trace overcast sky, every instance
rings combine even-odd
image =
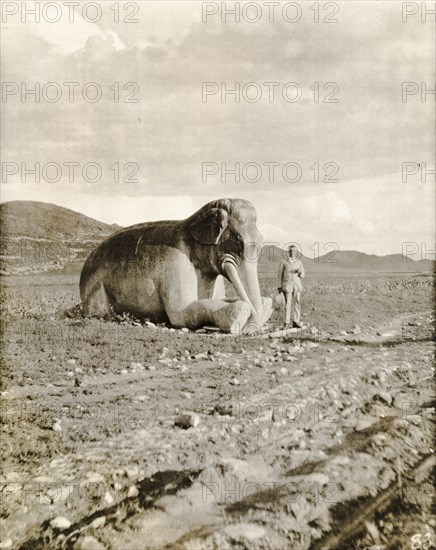
[[[293,9],[287,12],[288,19],[301,17],[294,24],[282,18],[283,3],[276,10],[274,23],[269,21],[268,9],[261,1],[262,17],[258,22],[234,22],[234,16],[223,24],[220,11],[202,23],[202,2],[138,2],[139,11],[120,8],[120,22],[114,22],[113,2],[101,3],[102,15],[98,23],[86,22],[77,8],[72,24],[65,5],[58,22],[35,21],[30,14],[23,23],[23,12],[9,15],[2,25],[2,81],[11,83],[2,104],[2,160],[20,166],[18,174],[3,174],[1,200],[39,200],[65,206],[106,222],[127,225],[143,221],[186,217],[207,201],[224,196],[250,199],[258,211],[259,226],[266,241],[284,243],[295,240],[306,250],[314,243],[336,242],[341,250],[353,249],[378,254],[401,252],[403,241],[426,242],[428,250],[434,248],[434,175],[428,174],[422,183],[420,171],[403,181],[401,164],[408,161],[410,171],[434,168],[435,134],[434,128],[435,98],[429,93],[421,102],[421,82],[434,89],[435,75],[434,45],[435,27],[429,14],[423,23],[419,12],[402,21],[402,2],[335,2],[326,11],[320,2],[319,23],[314,22],[313,2],[300,2],[300,15]],[[42,97],[38,104],[30,94],[23,103],[19,97],[24,86],[31,87],[56,81],[63,95],[53,104]],[[65,165],[58,182],[46,182],[42,168],[48,163],[76,162],[80,164],[71,183]],[[242,93],[238,104],[231,95],[221,102],[222,82],[229,88],[255,81],[245,96],[251,99],[261,90],[258,102],[247,101]],[[94,103],[82,100],[83,85],[94,81],[102,88],[102,99]],[[84,181],[80,173],[84,164],[97,162],[103,171],[99,182]],[[283,100],[282,88],[291,81],[299,84],[302,99],[292,102]],[[41,167],[40,183],[30,174],[23,184],[21,162],[29,169],[38,161]],[[221,162],[230,169],[240,162],[241,177],[238,183],[230,173],[221,181]],[[417,93],[402,101],[402,82],[418,82]],[[77,82],[73,102],[68,102],[68,89],[63,82]],[[218,92],[202,98],[203,82],[217,83],[208,89]],[[114,82],[119,82],[121,102],[114,102]],[[283,178],[282,167],[291,162],[299,165],[301,175],[290,165]],[[323,182],[326,162],[328,171],[337,182]],[[122,182],[137,165],[138,172],[130,176],[139,182]],[[272,177],[266,163],[279,162]],[[116,162],[120,167],[120,182],[114,182]],[[315,82],[319,83],[319,102],[314,102]],[[204,177],[204,163],[210,163],[211,176]],[[54,97],[55,87],[45,89],[47,97]],[[295,97],[295,87],[288,87],[288,99]],[[340,22],[324,24],[323,19],[329,17]],[[222,5],[209,2],[210,12]],[[279,83],[273,88],[263,85],[266,81]],[[130,93],[137,102],[123,102]],[[137,23],[122,22],[123,18],[138,19]],[[268,91],[274,90],[274,101],[270,103]],[[327,96],[339,102],[324,103]],[[318,165],[320,182],[314,181]],[[254,18],[253,8],[244,15]]]

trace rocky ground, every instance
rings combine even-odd
[[[434,548],[436,526],[433,515],[434,345],[433,285],[430,278],[409,277],[374,280],[307,281],[304,305],[308,329],[281,337],[236,337],[205,331],[193,333],[126,318],[108,321],[61,315],[58,310],[77,303],[77,282],[72,278],[30,277],[9,278],[5,286],[6,304],[3,312],[2,483],[0,548],[142,549],[147,548],[267,548],[271,549],[372,548]]]

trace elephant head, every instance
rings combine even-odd
[[[221,274],[232,283],[240,299],[247,303],[251,310],[250,322],[262,325],[265,321],[265,313],[259,285],[257,270],[257,261],[263,245],[263,238],[256,225],[256,211],[250,202],[242,199],[219,199],[209,203],[185,220],[185,237],[187,241],[193,264],[204,274],[212,279]]]

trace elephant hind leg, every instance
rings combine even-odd
[[[112,312],[111,304],[107,293],[103,283],[102,282],[92,290],[86,297],[83,301],[83,310],[85,315],[92,316],[102,316],[111,314]]]

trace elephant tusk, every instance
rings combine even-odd
[[[256,311],[251,301],[248,296],[235,266],[232,262],[226,261],[223,264],[223,268],[229,279],[235,288],[240,299],[246,302],[250,307],[252,315],[256,316]]]

